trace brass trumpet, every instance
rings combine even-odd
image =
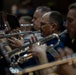
[[[21,54],[25,52],[29,49],[29,45],[31,45],[37,43],[39,45],[40,45],[47,41],[52,40],[56,38],[58,39],[58,42],[54,45],[48,46],[46,51],[53,55],[54,56],[58,54],[56,51],[55,49],[54,51],[54,47],[58,45],[60,41],[59,35],[60,36],[63,34],[67,33],[67,30],[63,31],[63,32],[59,34],[55,34],[55,33],[52,35],[50,35],[35,42],[29,44],[25,46],[20,47],[14,50],[7,53],[8,56],[10,57],[12,64],[24,63],[25,61],[32,57],[32,55],[30,54],[26,54],[22,56],[20,56]]]
[[[8,38],[16,35],[25,34],[31,34],[40,33],[40,31],[28,31],[24,32],[20,32],[9,34],[2,34],[1,33],[0,38]]]

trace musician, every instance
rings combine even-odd
[[[71,6],[70,4],[68,9],[69,9],[67,16],[66,23],[66,25],[65,25],[68,31],[68,37],[70,38],[67,38],[67,42],[66,40],[67,45],[70,49],[66,49],[70,51],[70,50],[71,48],[73,52],[76,52],[76,3],[72,3]],[[58,71],[59,74],[64,75],[76,75],[76,66],[72,65],[74,66],[69,66],[68,64],[64,64],[59,66],[59,70],[60,70],[64,71],[62,73]],[[60,54],[62,54],[61,52]]]
[[[65,63],[57,66],[56,73],[58,73],[60,75],[76,75],[76,72],[75,63],[71,63],[71,65],[69,64],[69,60],[68,63]],[[73,55],[73,53],[72,49],[65,47],[67,48],[64,48],[63,52],[62,49],[60,49],[58,50],[59,54],[59,57],[57,58],[63,59],[64,55],[66,60],[67,59],[69,54],[69,56]]]
[[[69,46],[75,53],[76,51],[76,46],[75,48],[76,44],[76,3],[74,3],[69,6],[69,10],[67,16],[66,23],[66,27],[68,31],[68,34],[71,40],[72,41],[69,40],[68,42],[69,44],[68,48]],[[67,64],[64,64],[59,66],[59,71],[57,72],[61,75],[76,75],[76,67],[75,66],[71,66]],[[61,54],[61,58],[62,57],[66,54],[64,52],[59,54]],[[65,50],[70,50],[71,49],[67,49]],[[69,53],[71,51],[67,52]],[[70,44],[69,42],[70,41]],[[61,50],[61,52],[62,52],[62,51]],[[62,54],[63,54],[63,55],[62,56]],[[62,71],[64,72],[61,72]]]
[[[68,31],[71,39],[72,38],[73,39],[74,38],[75,41],[75,29],[76,27],[75,27],[75,13],[76,13],[76,7],[75,6],[76,4],[73,5],[71,5],[71,8],[70,8],[67,16],[66,26]],[[39,61],[42,65],[43,63],[47,63],[48,61],[46,57],[47,55],[46,55],[46,52],[45,52],[46,51],[46,47],[43,46],[43,49],[41,50],[42,47],[41,48],[39,48],[40,46],[38,46],[37,45],[32,47],[32,50],[30,50],[31,53],[40,58],[39,59],[40,61]],[[63,69],[66,70],[66,72],[63,73],[69,72],[66,74],[65,75],[75,75],[76,74],[73,67],[70,67],[67,64],[64,64],[64,66],[62,66]],[[47,73],[44,72],[47,72],[47,71],[43,71],[44,73],[43,75],[46,75]],[[44,28],[46,25],[43,25],[43,27],[41,28],[42,31],[42,28]],[[67,70],[65,69],[66,66],[68,68]],[[46,16],[47,15],[48,18],[48,15],[47,14],[43,15]],[[51,16],[52,12],[50,13]],[[48,20],[47,18],[46,20]],[[55,25],[53,27],[55,27]],[[40,52],[40,54],[38,52]],[[69,71],[67,71],[68,69]],[[72,74],[70,72],[72,72]],[[74,43],[75,46],[75,43]],[[37,49],[39,49],[37,50]],[[37,52],[37,51],[39,51]],[[45,51],[43,52],[43,51]],[[63,55],[64,56],[64,54]],[[43,56],[43,55],[45,55]],[[48,70],[48,71],[50,71]],[[43,20],[42,20],[43,21]],[[52,26],[51,26],[52,27]],[[50,28],[50,27],[49,27]],[[74,30],[73,29],[74,29]],[[42,34],[43,35],[43,34]],[[44,35],[45,36],[45,35]],[[44,49],[45,49],[45,50]],[[41,51],[42,51],[42,52]],[[73,72],[72,71],[73,71]],[[74,73],[74,74],[73,74]]]
[[[40,6],[38,7],[37,7],[34,13],[32,21],[33,23],[33,29],[31,30],[37,31],[35,30],[40,30],[40,27],[41,23],[40,25],[41,18],[45,13],[51,11],[51,9],[49,7],[45,6]]]
[[[51,9],[49,7],[45,6],[41,6],[37,7],[34,13],[32,21],[33,22],[33,26],[32,31],[39,31],[40,29],[40,27],[41,23],[40,25],[41,18],[45,13],[51,11]],[[37,61],[35,60],[33,59],[35,58],[32,58],[30,59],[25,63],[22,65],[21,64],[22,67],[26,66],[26,67],[30,66],[37,65]],[[38,40],[42,38],[40,33],[38,34],[39,33],[35,34]],[[34,35],[28,35],[24,38],[27,39],[32,39],[30,38]],[[26,42],[25,45],[27,44]],[[16,43],[16,45],[17,45],[17,44]]]
[[[46,37],[53,34],[54,33],[55,33],[59,34],[62,26],[63,20],[61,14],[57,11],[50,11],[52,12],[48,12],[43,15],[41,21],[41,35],[44,37]],[[57,39],[55,39],[53,40],[47,41],[46,43],[48,46],[52,44],[53,44],[53,45],[57,43]],[[61,47],[59,48],[64,48],[64,43],[63,45],[62,41],[60,41],[59,45],[58,45],[55,47],[53,48],[57,51],[58,48]],[[53,57],[51,55],[50,57],[48,53],[47,57],[49,58],[49,61],[54,61]]]
[[[70,44],[70,48],[73,49],[74,52],[76,52],[75,50],[76,50],[76,47],[75,46],[76,46],[76,41],[75,40],[76,40],[76,3],[74,3],[69,6],[69,11],[67,15],[67,19],[66,19],[66,28],[67,28],[69,36],[71,40],[71,42],[69,43],[70,40],[68,41],[69,44]],[[59,66],[59,70],[58,72],[60,75],[76,75],[76,68],[67,64],[64,64]],[[66,55],[65,54],[67,54],[67,53],[65,53],[65,50],[69,50],[69,49],[65,49],[64,51],[60,50],[60,56],[61,58]],[[46,61],[44,60],[44,61],[41,61],[41,63],[43,62],[43,63],[46,63],[47,62],[47,58]],[[41,60],[43,60],[44,58],[42,57],[42,58],[40,56],[39,59],[41,58]],[[34,46],[33,48],[36,48],[37,51],[37,47]],[[44,54],[42,51],[41,56]],[[46,75],[47,73],[45,74],[46,71],[44,71],[44,74]],[[68,51],[69,54],[71,54],[71,53],[69,53],[70,51]],[[38,49],[41,49],[38,47]],[[33,52],[35,51],[35,49],[34,50]],[[40,52],[41,50],[39,50]],[[45,50],[43,50],[44,52]],[[37,53],[38,54],[38,52]],[[61,72],[63,72],[61,73]],[[35,53],[34,53],[35,54]],[[43,53],[43,54],[42,54]],[[45,56],[44,56],[45,57]],[[43,58],[43,59],[42,59]],[[48,70],[49,71],[49,70]]]
[[[61,29],[61,24],[62,24],[63,20],[62,20],[61,14],[59,12],[53,11],[52,12],[49,12],[43,15],[41,19],[41,22],[40,23],[41,23],[40,30],[41,30],[42,35],[44,37],[48,36],[49,35],[53,34],[54,32],[58,34],[60,32],[60,29]],[[32,65],[37,65],[37,62],[34,62],[34,58],[29,59],[26,63],[24,63],[25,64],[19,65],[24,68],[25,66],[30,66],[31,65],[32,66]],[[47,53],[47,56],[49,61],[54,61],[54,58],[51,56],[51,54]],[[55,41],[54,40],[46,42],[47,43],[47,45],[54,44],[57,42],[57,39],[55,39]],[[64,48],[64,46],[62,42],[60,42],[60,44],[57,47],[55,47],[56,51],[59,47]],[[31,52],[32,50],[28,52]],[[43,24],[42,22],[44,22]],[[47,31],[46,29],[48,29]],[[55,18],[55,17],[57,17]],[[36,60],[38,60],[36,59]],[[56,19],[57,18],[57,19]],[[44,35],[45,34],[45,35]],[[39,63],[38,64],[39,64]]]
[[[53,33],[57,33],[57,34],[60,33],[61,25],[63,23],[63,20],[61,14],[58,12],[57,11],[48,12],[43,15],[41,19],[41,26],[40,26],[41,33],[43,37],[47,37],[48,35],[52,35]],[[50,44],[54,44],[57,43],[57,39],[54,39],[54,40],[48,41],[46,43],[49,46]],[[53,56],[51,56],[52,55],[47,52],[47,56],[50,63],[50,61],[54,61],[54,59]],[[54,48],[57,50],[59,47],[64,48],[64,46],[62,42],[59,43],[59,45]],[[26,63],[29,64],[29,63]],[[25,64],[27,66],[27,65]],[[29,65],[28,65],[29,66]],[[24,66],[23,67],[24,67]]]
[[[41,26],[40,26],[41,34],[44,38],[46,37],[53,34],[53,33],[57,33],[58,34],[60,33],[60,29],[61,29],[63,23],[63,20],[61,14],[58,11],[51,11],[51,12],[48,12],[43,15],[41,19]],[[39,47],[40,46],[34,45],[32,46],[32,48],[28,51],[31,52],[33,56],[37,57],[39,61],[39,64],[44,64],[44,63],[47,63],[49,61],[49,62],[55,61],[54,57],[56,57],[54,56],[54,57],[49,52],[46,53],[46,47],[45,46],[44,47]],[[64,48],[64,45],[63,44],[62,41],[60,41],[59,45],[57,45],[56,47],[54,47],[54,50],[57,51],[58,48]],[[52,44],[56,44],[57,43],[57,39],[52,40],[48,41],[46,43],[48,46]],[[49,69],[48,70],[47,69],[44,69],[42,72],[43,72],[43,75],[46,75],[47,74],[47,71],[50,73]],[[42,48],[44,48],[42,49]],[[47,59],[47,58],[49,58]],[[47,71],[46,70],[47,70]]]
[[[16,16],[9,14],[8,13],[6,18],[7,20],[8,25],[7,23],[7,28],[5,32],[6,34],[10,34],[14,33],[21,32],[21,28],[17,18]],[[17,35],[12,37],[6,39],[8,39],[8,42],[11,48],[13,49],[23,45],[24,44],[24,40],[22,36],[21,35]],[[15,45],[16,44],[18,45]]]
[[[66,42],[68,47],[72,48],[75,53],[76,51],[76,46],[75,48],[76,44],[75,46],[76,42],[76,17],[75,19],[76,13],[75,15],[76,9],[76,3],[74,3],[70,5],[68,9],[69,9],[67,16],[66,23],[66,25],[65,25],[68,31],[68,34],[70,38],[71,39],[67,38],[67,42]]]
[[[73,51],[76,52],[76,47],[75,46],[76,46],[76,3],[72,3],[71,5],[69,5],[69,11],[68,10],[67,19],[66,19],[66,25],[65,25],[68,31],[68,36],[69,38],[67,38],[67,41],[66,41],[67,45],[69,48],[65,48],[63,52],[62,49],[57,50],[59,51],[60,57],[58,57],[62,59],[64,55],[67,58],[68,55],[72,55],[73,54]],[[70,65],[66,63],[66,64],[63,64],[58,66],[57,70],[56,71],[59,75],[76,75],[76,67],[75,64],[72,63],[73,65]],[[70,48],[70,49],[69,49]]]
[[[41,6],[37,7],[34,13],[32,20],[33,25],[31,29],[31,31],[40,31],[40,26],[41,24],[40,23],[42,15],[46,13],[47,12],[51,11],[51,9],[49,7],[45,6]],[[36,33],[38,34],[33,34],[38,38],[36,39],[41,39],[42,37],[41,38],[41,33]],[[33,35],[26,35],[29,36],[24,38],[27,39],[31,37],[33,37]]]
[[[74,66],[70,65],[67,63],[61,65],[57,65],[57,67],[53,69],[51,68],[53,67],[49,68],[48,68],[41,70],[41,75],[46,75],[54,72],[56,75],[72,75],[76,75],[76,68]],[[45,44],[40,46],[36,45],[33,45],[32,48],[32,52],[34,56],[38,57],[40,65],[41,64],[49,63],[48,62],[46,52],[47,46]],[[58,50],[59,53],[58,60],[62,60],[63,56],[67,57],[64,59],[67,59],[68,55],[72,55],[73,53],[71,49],[67,48],[63,49],[65,50],[59,49]],[[42,62],[42,60],[43,60],[43,61]],[[57,73],[58,74],[56,74],[56,73]]]
[[[50,8],[45,6],[39,6],[39,7],[37,7],[37,9],[36,9],[32,21],[34,25],[33,27],[32,30],[35,30],[36,31],[36,30],[39,30],[39,27],[40,27],[40,20],[41,20],[40,18],[41,18],[41,17],[45,13],[49,11],[50,11]],[[15,39],[10,39],[9,41],[11,41],[12,44],[14,48],[15,47],[15,48],[21,45],[18,45],[18,43],[16,43],[19,40],[17,39],[17,41]],[[25,44],[24,45],[26,45],[27,43],[26,43],[26,39],[29,39],[30,37],[34,35],[27,35],[24,37],[24,42]],[[38,39],[42,38],[39,32],[39,34],[35,34],[38,37]],[[16,21],[16,24],[14,24],[15,25],[17,24],[18,27],[20,27],[18,21]],[[15,42],[14,44],[13,42]],[[22,45],[23,45],[23,42]],[[9,21],[8,21],[9,22]],[[11,25],[12,26],[12,25]],[[17,27],[16,27],[17,28]],[[12,40],[12,41],[11,40]],[[21,42],[20,42],[21,43]],[[29,42],[28,43],[29,43]]]

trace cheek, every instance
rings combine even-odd
[[[69,30],[70,36],[74,38],[76,35],[76,25],[74,24],[72,24],[69,28]]]
[[[35,21],[36,26],[40,26],[40,21],[38,20]]]
[[[74,34],[76,33],[76,26],[74,26],[70,28],[73,35]]]
[[[72,31],[76,31],[76,23],[72,23],[70,27],[70,28]]]
[[[48,36],[49,35],[51,34],[51,31],[49,26],[45,27],[43,27],[43,31],[44,35]]]

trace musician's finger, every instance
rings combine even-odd
[[[65,56],[65,53],[63,49],[59,48],[58,51],[59,54],[61,58]]]
[[[16,29],[14,29],[9,33],[13,33],[16,32]]]
[[[30,38],[27,40],[31,43],[32,43],[32,39]]]
[[[33,36],[31,38],[32,42],[35,42],[35,40]]]
[[[48,45],[44,44],[40,46],[44,49],[42,50],[45,50],[47,49],[47,46]]]
[[[39,52],[35,50],[29,50],[28,52],[32,54],[32,55],[37,57]]]
[[[37,40],[35,35],[31,36],[31,38],[32,42],[36,42]]]
[[[55,60],[60,60],[61,59],[61,55],[59,54],[60,52],[58,51],[58,54],[55,55],[54,58]],[[59,49],[58,49],[59,50]]]
[[[10,42],[10,46],[14,47],[15,49],[16,45],[12,43],[11,43]]]
[[[38,41],[37,36],[36,35],[32,35],[34,36],[34,40],[37,41]]]
[[[23,40],[23,37],[21,36],[19,36],[19,40]]]
[[[9,42],[14,43],[15,43],[15,41],[11,39],[8,39]]]

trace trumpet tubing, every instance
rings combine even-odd
[[[1,33],[0,38],[7,38],[18,35],[23,34],[31,34],[40,33],[40,31],[28,31],[24,32],[20,32],[8,34],[2,34]]]
[[[25,54],[25,55],[19,58],[18,57],[17,63],[23,64],[21,63],[23,63],[34,56],[31,55],[31,53],[28,54]]]
[[[14,65],[19,63],[23,63],[34,56],[30,55],[32,54],[27,54],[26,56],[22,55],[20,55],[28,51],[30,45],[37,43],[39,45],[40,45],[46,42],[47,41],[51,40],[55,38],[59,39],[58,40],[58,41],[55,45],[49,46],[48,46],[46,51],[50,53],[51,54],[52,52],[52,55],[56,55],[58,53],[52,48],[58,45],[60,41],[59,35],[60,37],[61,35],[66,33],[67,31],[65,29],[65,31],[59,34],[56,34],[50,35],[37,41],[31,43],[26,45],[27,46],[23,46],[11,51],[5,52],[4,54],[3,50],[4,52],[3,47],[1,47],[2,49],[3,54],[7,61],[8,61]]]
[[[52,36],[56,36],[58,40],[58,42],[54,46],[52,45],[47,47],[47,50],[45,50],[51,54],[52,53],[52,55],[57,55],[58,53],[52,48],[58,45],[60,41],[59,36],[57,34],[53,34]],[[18,62],[22,62],[22,60],[24,60],[24,62],[33,57],[31,54],[27,54],[26,57],[23,56],[18,59]],[[42,44],[41,42],[36,42],[37,45],[41,45]],[[28,49],[26,50],[27,51]],[[14,56],[15,56],[15,55]],[[30,55],[30,56],[29,55]],[[29,56],[29,57],[28,57]]]
[[[46,51],[50,53],[50,54],[54,56],[59,54],[56,52],[58,51],[54,50],[54,47],[58,45],[60,41],[60,37],[59,39],[60,33],[59,35],[54,33],[53,35],[50,35],[35,42],[29,44],[25,46],[19,47],[19,48],[14,50],[10,52],[8,52],[9,57],[10,55],[11,60],[12,58],[15,59],[14,62],[15,60],[14,65],[16,61],[16,64],[20,62],[21,63],[27,61],[28,59],[29,57],[29,59],[33,57],[32,55],[26,54],[26,56],[20,56],[21,54],[27,51],[28,51],[29,47],[29,45],[31,45],[35,43],[39,45],[40,45],[47,41],[51,39],[56,38],[58,39],[58,42],[54,45],[48,46]],[[66,29],[63,33],[62,31],[63,34],[66,33]],[[17,61],[15,57],[19,57],[17,59]],[[62,34],[61,33],[61,35],[62,35]]]

